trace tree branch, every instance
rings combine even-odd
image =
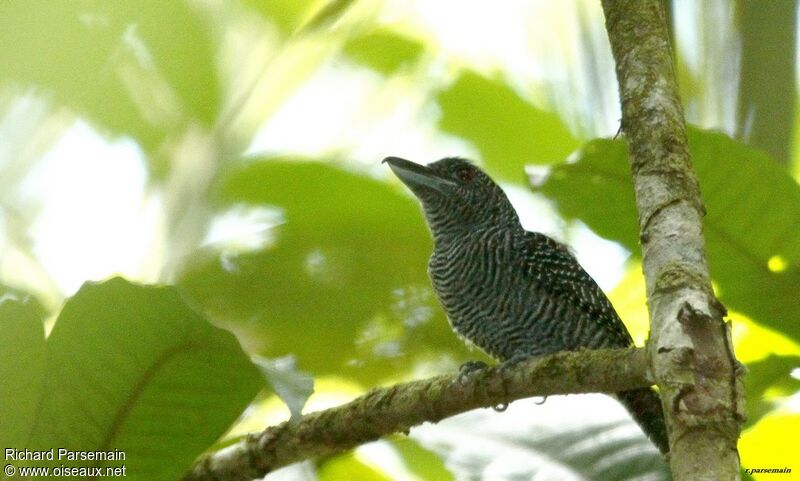
[[[335,454],[395,432],[407,432],[410,427],[426,422],[437,422],[444,418],[473,409],[501,405],[526,397],[589,392],[617,392],[653,385],[647,370],[646,354],[642,348],[558,353],[513,365],[488,367],[463,376],[447,375],[374,390],[344,405],[306,415],[297,421],[289,421],[248,436],[246,440],[200,458],[185,477],[183,481],[242,481],[259,478],[276,469],[305,459]]]
[[[672,472],[675,480],[733,480],[739,477],[739,462],[736,444],[744,415],[741,376],[731,348],[728,325],[722,320],[726,310],[713,294],[706,260],[702,226],[704,208],[691,164],[682,109],[678,96],[661,0],[602,0],[607,29],[616,64],[622,108],[622,126],[628,143],[639,218],[651,329],[648,351],[661,395],[670,436]]]

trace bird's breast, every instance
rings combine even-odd
[[[512,300],[520,295],[525,290],[524,279],[514,273],[515,266],[513,246],[502,235],[480,239],[469,239],[443,247],[437,246],[429,262],[429,273],[435,291],[454,329],[460,334],[472,340],[480,346],[480,331],[491,327],[492,322],[514,315]]]

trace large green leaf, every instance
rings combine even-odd
[[[210,31],[200,13],[183,1],[144,0],[135,2],[119,0],[31,0],[0,2],[0,43],[8,47],[0,50],[0,82],[15,82],[25,86],[34,85],[47,95],[52,94],[58,104],[65,105],[91,121],[101,130],[136,138],[144,148],[153,149],[170,129],[181,126],[187,117],[210,125],[215,119],[221,102]]]
[[[262,385],[258,372],[230,333],[213,326],[187,306],[174,288],[137,286],[117,277],[101,284],[87,283],[65,305],[46,344],[45,396],[35,422],[32,449],[60,447],[72,450],[96,451],[121,450],[126,456],[124,462],[109,461],[98,462],[100,467],[126,465],[126,479],[148,480],[176,478],[190,465],[193,459],[216,440],[241,413]],[[90,466],[92,462],[82,461],[78,466]],[[56,459],[55,465],[71,463]]]
[[[489,172],[506,180],[519,183],[524,182],[524,166],[529,163],[550,164],[562,160],[580,145],[567,129],[556,114],[538,109],[524,99],[505,83],[470,72],[462,74],[455,84],[439,94],[438,102],[442,110],[440,127],[443,131],[460,136],[470,141],[479,149]]]
[[[729,307],[744,313],[760,323],[800,341],[800,324],[795,300],[800,286],[800,186],[767,156],[719,133],[689,129],[690,149],[707,211],[704,223],[707,252],[712,276],[717,285],[720,298]],[[533,186],[555,201],[563,216],[582,220],[601,236],[621,242],[635,254],[639,254],[637,218],[626,150],[622,141],[594,140],[581,149],[576,162],[554,167],[548,177],[533,179]]]
[[[267,358],[296,354],[299,368],[315,373],[348,374],[373,384],[378,376],[401,373],[410,366],[408,361],[418,354],[440,355],[432,347],[464,355],[465,351],[448,328],[429,286],[425,265],[433,247],[417,203],[389,185],[358,174],[316,162],[267,160],[256,162],[231,175],[222,193],[221,210],[241,203],[251,206],[274,206],[282,209],[285,221],[273,229],[274,240],[264,249],[236,254],[213,252],[206,256],[196,256],[180,282],[214,317],[246,332],[248,340]]]
[[[36,411],[37,404],[43,391],[43,383],[45,367],[45,340],[43,322],[45,311],[33,297],[16,290],[0,286],[0,381],[0,446],[22,448],[27,441]]]

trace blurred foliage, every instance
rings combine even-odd
[[[734,0],[735,13],[742,32],[741,79],[739,90],[738,122],[741,129],[738,134],[752,145],[768,153],[782,165],[787,165],[790,159],[797,95],[795,67],[797,52],[790,48],[774,48],[778,45],[791,45],[797,36],[797,0],[775,0],[768,2],[760,2],[756,0]],[[783,95],[774,95],[774,92],[783,92]]]
[[[460,436],[453,435],[430,441],[423,441],[423,445],[440,454],[458,479],[533,479],[546,473],[546,479],[582,480],[650,479],[655,480],[667,480],[671,479],[666,463],[650,442],[636,430],[631,431],[628,422],[587,423],[579,428],[565,428],[555,431],[543,428],[533,433],[526,432],[523,425],[516,431],[492,429],[478,421],[470,424],[472,429],[455,426],[459,419],[455,418],[447,421],[454,431],[461,432]],[[471,438],[479,438],[485,443],[481,452],[469,448]],[[534,461],[543,458],[549,461],[541,466]]]
[[[376,30],[357,37],[345,45],[344,52],[355,61],[385,75],[393,74],[403,67],[413,65],[418,59],[423,50],[423,45],[417,42],[387,30]]]
[[[580,53],[570,51],[566,35],[531,50],[573,66],[575,56],[591,66],[540,78],[495,64],[463,63],[429,32],[401,27],[397,15],[377,15],[377,1],[243,0],[239,2],[82,0],[0,1],[0,89],[0,108],[11,110],[15,99],[32,97],[44,104],[39,129],[11,129],[16,117],[0,118],[2,173],[20,185],[39,165],[21,165],[19,159],[38,158],[75,117],[111,139],[130,138],[142,152],[150,175],[152,194],[164,211],[167,239],[155,239],[154,256],[176,264],[175,288],[135,285],[121,279],[87,285],[67,301],[57,320],[23,289],[0,287],[0,446],[125,449],[129,478],[174,479],[203,449],[217,449],[288,415],[277,393],[295,416],[302,410],[315,380],[310,409],[332,404],[314,401],[336,392],[336,403],[372,386],[449,369],[484,354],[468,350],[450,330],[429,285],[425,267],[432,245],[417,203],[397,184],[375,178],[375,162],[367,166],[340,145],[305,158],[278,150],[254,157],[244,153],[259,125],[280,119],[280,109],[322,72],[377,72],[382,96],[369,92],[376,106],[419,111],[414,120],[472,145],[489,173],[514,186],[524,185],[526,165],[535,190],[551,200],[565,219],[580,222],[631,251],[635,258],[611,297],[639,343],[647,336],[647,316],[638,256],[638,231],[626,150],[623,141],[577,139],[580,129],[561,120],[615,104],[608,98],[593,98],[576,107],[582,90],[613,97],[602,88],[613,78],[591,48],[606,48],[586,31],[598,19],[581,9]],[[786,399],[798,392],[800,324],[794,303],[800,284],[800,193],[797,183],[772,158],[722,134],[691,129],[691,150],[707,207],[706,238],[712,277],[736,324],[747,327],[736,342],[747,365],[748,426],[740,445],[745,466],[785,465],[794,453],[786,434],[797,428],[797,414],[786,407]],[[619,424],[559,430],[537,439],[475,435],[476,441],[521,448],[527,469],[546,473],[565,468],[587,479],[666,478],[664,466],[642,435],[624,439],[611,435]],[[696,46],[680,38],[691,27],[676,28],[677,44],[696,47],[707,66],[685,47],[675,56],[688,112],[708,124],[709,113],[734,111],[729,94],[737,88],[744,103],[782,89],[763,88],[764,82],[792,79],[792,66],[772,63],[773,39],[748,43],[745,57],[762,62],[736,87],[725,75],[735,60],[715,58],[731,49],[728,36],[714,44],[717,2],[699,2],[696,15],[708,24]],[[421,480],[488,479],[489,455],[464,459],[464,435],[458,433],[433,444],[396,436],[387,441],[410,474]],[[0,247],[24,251],[35,263],[36,245],[28,230],[37,218],[30,199],[18,201],[5,190],[0,196]],[[203,236],[220,217],[270,212],[253,245],[203,243]],[[393,479],[359,455],[347,454],[319,462],[318,479]],[[757,134],[748,140],[770,152],[786,152],[786,114],[793,102],[771,103],[781,118],[756,114],[756,133],[779,121],[773,139]],[[232,432],[219,441],[267,378],[272,389],[255,401]],[[230,334],[209,324],[208,318],[235,333],[249,354],[269,357],[251,362]],[[400,131],[393,123],[390,134],[359,133],[369,146]],[[749,117],[743,110],[728,132],[745,133]],[[492,479],[517,479],[512,465]],[[743,15],[741,28],[753,35],[751,16]],[[460,24],[460,12],[452,11],[447,25]],[[781,36],[797,20],[783,18]],[[541,92],[571,93],[567,100]],[[316,118],[324,104],[303,115]],[[472,36],[492,34],[473,27]],[[602,123],[585,117],[580,125]],[[0,281],[19,286],[19,278]]]
[[[242,333],[250,347],[268,358],[296,354],[300,367],[317,375],[346,373],[369,385],[400,371],[412,360],[429,352],[460,353],[459,358],[466,359],[465,349],[453,336],[430,291],[426,268],[432,245],[416,202],[383,183],[330,165],[296,159],[260,159],[230,173],[217,200],[221,210],[242,204],[249,206],[276,206],[283,212],[283,221],[269,229],[274,238],[265,249],[237,254],[213,251],[192,261],[179,282],[193,298],[198,299],[214,317]],[[319,349],[320,345],[336,346],[336,349]]]
[[[395,436],[390,440],[392,445],[397,451],[404,461],[409,470],[423,480],[454,481],[454,476],[445,465],[443,459],[432,451],[425,448],[412,438]]]
[[[793,471],[786,479],[795,479],[797,475],[793,464],[797,457],[797,446],[794,440],[794,435],[800,431],[800,415],[785,409],[775,409],[754,426],[744,431],[740,440],[739,448],[743,455],[743,466],[755,468],[770,466],[779,469],[788,467]],[[771,479],[781,475],[771,474],[761,474],[755,473],[753,479]]]
[[[629,267],[620,281],[608,295],[620,317],[623,321],[631,334],[636,345],[644,346],[649,333],[649,316],[647,308],[646,290],[640,262],[629,262]]]
[[[180,475],[201,452],[223,433],[240,414],[262,386],[258,373],[230,333],[212,326],[184,303],[174,288],[137,286],[117,277],[101,284],[86,284],[64,307],[44,347],[44,387],[41,397],[31,404],[38,407],[34,419],[26,415],[28,436],[17,445],[39,450],[63,447],[74,451],[120,450],[126,454],[125,462],[105,461],[98,466],[127,465],[127,478],[143,480],[173,479]],[[15,379],[14,363],[0,365],[2,379]],[[68,464],[67,460],[55,458],[53,466]],[[31,369],[30,374],[34,380],[37,369]],[[85,461],[72,465],[87,466]],[[29,345],[34,352],[39,348]]]
[[[561,161],[579,145],[556,114],[541,110],[533,106],[503,81],[490,79],[472,72],[466,72],[451,86],[438,95],[437,100],[442,110],[442,115],[439,126],[444,131],[466,138],[478,148],[490,174],[511,182],[522,182],[524,165],[531,163],[552,164]]]
[[[764,359],[748,364],[745,380],[747,411],[748,417],[745,429],[753,426],[765,415],[776,408],[779,403],[774,398],[787,397],[800,390],[800,380],[791,375],[792,370],[800,366],[800,356],[778,356],[772,355]]]
[[[23,446],[28,437],[36,415],[36,409],[42,394],[45,366],[45,341],[43,323],[46,313],[35,298],[18,290],[0,285],[0,373],[0,410],[3,414],[2,427],[0,431],[0,445],[9,447],[16,446]]]
[[[133,3],[122,0],[33,0],[0,2],[0,16],[3,26],[0,30],[0,43],[14,47],[0,50],[0,64],[14,67],[0,69],[0,81],[33,85],[45,95],[52,95],[58,104],[68,107],[92,123],[99,131],[114,134],[134,137],[141,147],[153,153],[168,134],[180,128],[190,118],[210,125],[217,116],[220,104],[220,91],[212,42],[205,18],[187,3],[149,0]]]
[[[800,341],[800,323],[792,293],[800,290],[800,231],[794,228],[800,221],[800,186],[763,153],[736,142],[719,133],[690,129],[689,139],[692,157],[706,207],[705,230],[707,253],[713,279],[717,285],[719,298],[728,306],[744,313],[758,322]],[[594,140],[580,151],[575,162],[555,167],[547,176],[533,178],[533,185],[554,201],[564,217],[581,219],[601,236],[620,242],[635,255],[639,254],[637,217],[625,144],[620,140]]]
[[[318,477],[319,481],[339,481],[345,479],[351,479],[361,481],[391,481],[392,478],[359,460],[356,456],[351,453],[341,455],[332,457],[320,463],[318,470]]]
[[[266,19],[269,23],[277,28],[282,37],[289,37],[301,33],[307,33],[317,30],[323,30],[331,26],[353,6],[356,0],[329,0],[325,1],[301,0],[277,0],[273,1],[253,0],[242,0]]]
[[[284,35],[288,35],[294,32],[300,25],[302,19],[306,16],[311,5],[315,4],[314,0],[272,0],[268,1],[260,0],[246,0],[247,5],[260,14],[279,30]]]
[[[800,186],[766,154],[731,139],[723,134],[691,128],[689,132],[690,149],[707,211],[704,224],[707,255],[717,294],[725,305],[748,316],[751,320],[791,339],[796,353],[800,338],[800,324],[793,293],[800,289],[800,232],[791,227],[800,224]],[[621,140],[598,139],[587,143],[578,153],[573,162],[556,166],[548,171],[537,170],[531,177],[533,187],[552,199],[564,218],[580,219],[601,236],[620,242],[635,255],[639,257],[637,215],[629,169],[627,148]],[[760,419],[777,408],[787,397],[797,393],[800,385],[790,372],[800,365],[800,357],[768,355],[749,362],[746,379],[748,427],[757,426]],[[622,301],[620,313],[637,336],[646,325],[643,277],[633,270],[612,296],[613,301]],[[761,352],[771,353],[778,349],[775,344],[777,337],[766,330],[744,337],[747,343],[761,346]],[[743,463],[754,467],[762,464],[761,458],[743,451]],[[788,431],[782,431],[772,442],[788,442]],[[759,434],[757,429],[745,433],[744,438]]]
[[[403,461],[411,479],[438,481],[450,481],[454,479],[453,475],[444,465],[442,458],[434,452],[423,447],[414,439],[397,435],[391,437],[385,441],[379,441],[397,454]],[[397,479],[382,471],[380,467],[368,462],[369,456],[360,456],[351,452],[326,458],[318,463],[318,480],[323,481],[337,481],[348,479],[370,481],[380,481]]]

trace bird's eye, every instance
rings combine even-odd
[[[457,171],[457,175],[460,180],[464,182],[470,182],[475,176],[475,171],[472,169],[466,168],[462,168]]]

